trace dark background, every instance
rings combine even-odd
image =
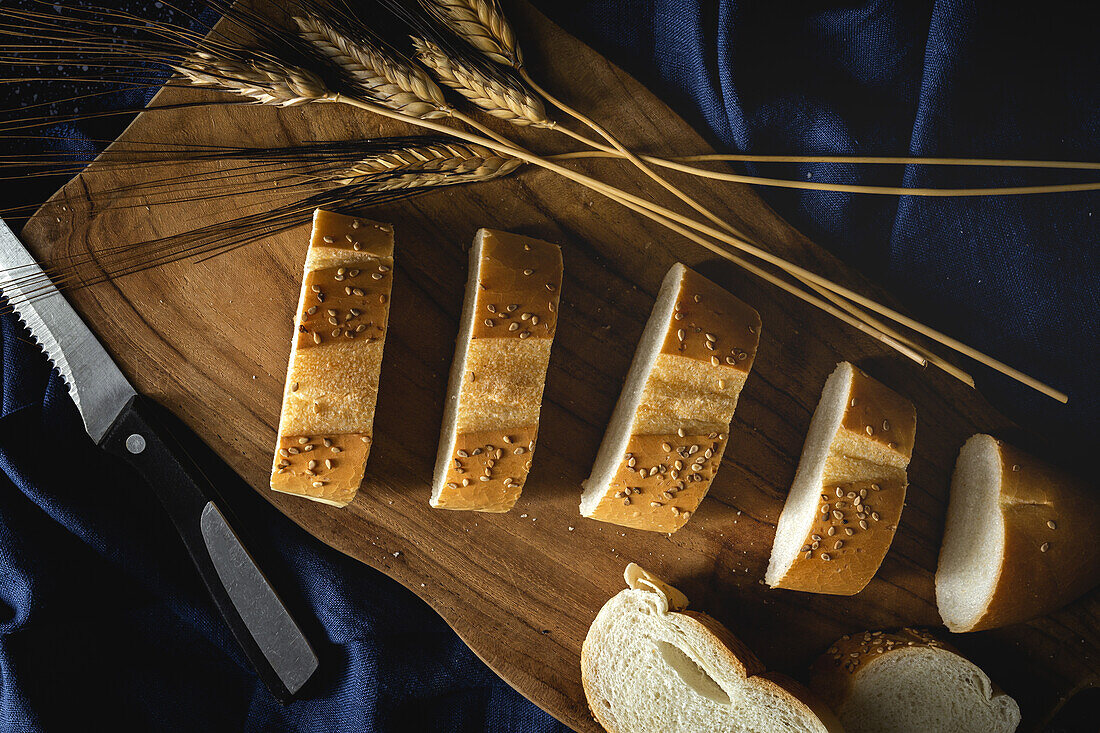
[[[264,564],[301,615],[320,619],[312,633],[326,662],[307,699],[283,709],[257,684],[211,609],[159,508],[133,476],[92,448],[60,380],[10,315],[0,319],[3,394],[0,434],[0,631],[0,727],[17,731],[63,731],[75,720],[141,730],[299,730],[550,731],[562,728],[494,676],[424,604],[394,582],[314,541],[249,490],[227,492]],[[954,2],[748,3],[677,0],[540,0],[543,11],[649,84],[720,147],[732,152],[912,155],[1100,160],[1100,58],[1089,3],[989,4]],[[760,189],[770,203],[809,236],[890,289],[916,317],[1069,393],[1066,407],[974,365],[981,391],[1034,435],[1034,448],[1066,465],[1084,464],[1099,436],[1096,362],[1100,352],[1096,193],[984,199],[922,199]],[[923,186],[1014,185],[1095,180],[1082,174],[994,169],[748,165],[748,173],[850,183]],[[111,117],[50,129],[53,140],[3,140],[6,155],[62,150],[87,161],[126,124],[126,117]],[[0,120],[30,113],[25,107],[104,89],[70,81],[0,83]],[[64,183],[65,177],[3,179],[3,206],[36,205]],[[111,93],[47,108],[58,115],[141,107],[146,91],[107,90]],[[148,16],[189,22],[162,3],[103,0]],[[54,75],[57,71],[4,67],[0,79]],[[1081,697],[1074,706],[1081,721],[1098,710],[1097,700]],[[197,27],[214,19],[194,0],[177,5],[198,14]],[[30,0],[2,0],[4,7],[31,7]]]

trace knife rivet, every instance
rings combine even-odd
[[[133,454],[140,454],[146,449],[146,440],[142,435],[134,433],[128,436],[125,442],[125,446],[128,451]]]

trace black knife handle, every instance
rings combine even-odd
[[[104,449],[125,459],[138,471],[158,496],[174,524],[217,607],[260,678],[276,698],[283,702],[290,701],[317,667],[317,658],[302,632],[228,523],[211,484],[202,471],[156,416],[154,405],[141,395],[133,397],[108,431],[101,444]]]

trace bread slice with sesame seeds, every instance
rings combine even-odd
[[[936,575],[936,598],[941,617],[952,632],[978,631],[1018,623],[1057,610],[1100,583],[1100,545],[1095,540],[1095,531],[1100,522],[1100,503],[1094,487],[986,434],[973,435],[961,449],[952,480],[945,532]]]
[[[373,439],[373,425],[383,350],[388,323],[393,269],[393,228],[389,225],[317,209],[314,214],[311,242],[307,254],[282,405],[270,485],[273,490],[343,507],[355,497],[361,482]]]
[[[917,418],[912,403],[848,363],[842,361],[828,378],[811,422],[796,475],[780,517],[765,580],[771,587],[849,596],[861,591],[876,573],[891,544],[904,505],[907,482],[906,470],[913,450]]]
[[[679,529],[690,519],[705,496],[721,462],[737,401],[755,358],[761,326],[758,312],[709,280],[678,263],[666,274],[637,348],[624,385],[581,498],[580,511],[586,517],[633,528],[670,533]]]
[[[841,729],[831,711],[808,690],[782,675],[765,672],[762,664],[729,630],[707,615],[685,610],[687,599],[678,591],[631,563],[625,574],[629,588],[615,595],[600,609],[583,643],[581,657],[582,682],[590,710],[598,723],[611,733],[722,733],[741,732],[840,733]]]
[[[563,268],[561,250],[557,245],[510,233],[480,229],[470,252],[469,274],[455,357],[450,375],[430,503],[436,508],[504,513],[513,507],[520,495],[531,466],[550,351],[556,329]]]
[[[831,702],[847,733],[1013,733],[1020,723],[1021,715],[1016,701],[999,690],[985,673],[955,649],[922,630],[903,629],[896,633],[876,631],[843,637],[815,662],[811,670],[811,690]]]

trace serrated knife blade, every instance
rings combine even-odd
[[[138,394],[91,331],[5,222],[0,218],[0,288],[8,304],[25,325],[67,383],[87,431],[99,447],[128,461],[157,495],[176,528],[215,605],[262,681],[279,701],[287,702],[300,692],[320,663],[307,639],[230,524],[229,513],[201,466],[193,459],[152,401]]]
[[[98,444],[113,423],[136,392],[97,339],[5,222],[0,219],[0,287],[13,311],[25,325],[66,382],[89,435]]]

